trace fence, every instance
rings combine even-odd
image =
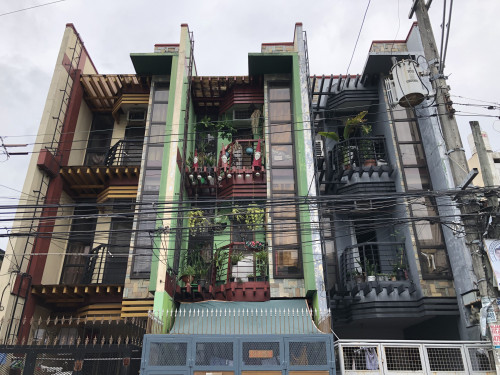
[[[431,374],[435,375],[444,374],[496,374],[491,343],[481,342],[423,341],[373,341],[369,340],[361,342],[338,340],[335,345],[335,351],[337,374],[355,375],[360,374],[421,374]]]

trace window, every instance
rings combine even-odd
[[[95,114],[93,118],[91,129],[87,146],[85,161],[85,165],[94,165],[105,166],[105,157],[110,147],[114,123],[114,120],[111,114]]]
[[[298,216],[295,203],[295,197],[297,193],[296,184],[294,142],[291,103],[290,82],[270,82],[269,87],[269,120],[271,167],[271,190],[274,203],[270,213],[272,221],[274,262],[273,277],[278,278],[302,278],[302,266],[299,228],[298,223]]]

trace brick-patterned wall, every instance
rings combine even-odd
[[[294,52],[294,47],[293,45],[283,44],[274,44],[276,45],[263,44],[261,47],[261,53],[275,53],[290,52]]]
[[[304,280],[302,279],[272,279],[270,282],[270,294],[271,298],[304,298],[306,295]]]
[[[406,44],[406,43],[399,42],[394,43],[390,42],[386,43],[372,43],[370,50],[370,52],[407,52],[408,50]]]

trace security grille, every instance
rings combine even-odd
[[[233,366],[234,361],[233,356],[233,342],[200,342],[196,344],[196,357],[195,364],[198,366]]]
[[[279,342],[243,342],[242,349],[243,349],[242,356],[243,361],[243,365],[248,366],[280,366],[281,363],[280,358],[280,351]]]
[[[469,356],[473,372],[474,371],[494,371],[493,365],[494,361],[493,355],[492,351],[485,348],[476,348],[468,348]]]
[[[378,358],[378,348],[375,346],[351,346],[347,347],[344,347],[343,350],[344,368],[351,370],[378,371],[379,367]]]
[[[25,355],[16,354],[10,353],[0,353],[0,375],[21,374],[23,370],[25,363]]]
[[[462,358],[462,353],[460,348],[430,347],[426,349],[429,362],[430,370],[433,371],[465,371],[464,364]]]
[[[187,358],[187,343],[157,343],[153,342],[150,347],[149,360],[149,364],[153,366],[186,366]]]
[[[71,374],[74,368],[75,357],[74,354],[66,353],[43,353],[36,356],[34,375],[56,374],[65,373]]]
[[[310,366],[327,365],[326,342],[289,342],[289,361],[290,365],[295,366]]]
[[[422,364],[420,356],[420,352],[418,347],[386,347],[384,348],[387,366],[387,371],[422,371]]]

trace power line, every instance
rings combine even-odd
[[[66,1],[67,0],[58,0],[38,5],[26,8],[20,9],[13,11],[8,12],[0,14],[0,16],[3,16],[21,12],[23,11],[30,10],[36,8],[42,7]]]

